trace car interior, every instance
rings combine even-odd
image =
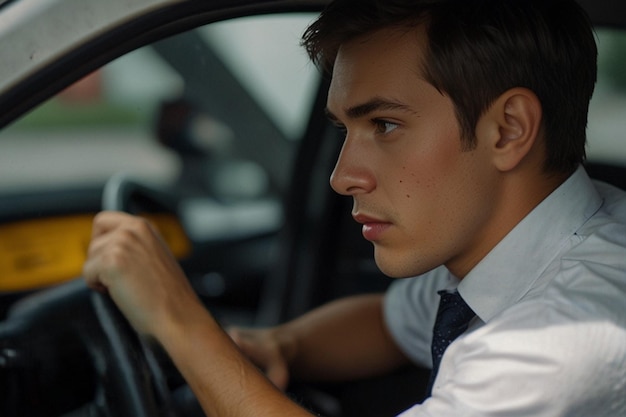
[[[328,121],[324,110],[329,79],[307,63],[297,39],[324,2],[284,2],[287,6],[216,10],[208,6],[181,7],[176,17],[150,16],[86,45],[2,96],[0,118],[0,364],[0,416],[198,416],[203,414],[186,384],[160,347],[138,337],[107,297],[88,290],[80,276],[93,215],[103,209],[121,210],[148,217],[159,229],[206,306],[223,325],[268,326],[285,322],[333,299],[354,294],[384,291],[392,280],[381,273],[373,261],[371,244],[362,238],[359,225],[350,216],[352,200],[335,194],[327,184],[342,142],[341,133]],[[587,171],[595,178],[626,189],[626,148],[623,135],[626,104],[626,76],[623,71],[626,42],[626,3],[582,0],[596,26],[600,48],[600,78],[590,115]],[[410,366],[386,376],[347,383],[313,384],[293,380],[288,395],[320,414],[330,417],[391,416],[422,400],[430,371]],[[292,80],[280,70],[297,74]]]

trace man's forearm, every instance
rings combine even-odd
[[[377,375],[390,371],[408,362],[407,358],[401,353],[389,335],[384,324],[382,308],[383,294],[372,294],[349,297],[332,302],[276,329],[279,339],[284,339],[293,345],[285,349],[292,377],[308,381],[333,381],[350,380]]]
[[[184,323],[175,323],[164,326],[157,338],[162,344],[194,392],[207,415],[223,417],[246,416],[312,416],[308,412],[296,405],[279,390],[250,362],[241,354],[236,346],[202,306],[198,305],[188,309],[188,315]]]

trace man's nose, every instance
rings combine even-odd
[[[354,140],[346,138],[335,166],[330,178],[330,184],[334,191],[343,195],[356,195],[370,192],[375,189],[376,183],[371,164],[368,160],[367,155],[363,146]]]

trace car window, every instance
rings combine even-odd
[[[290,16],[286,15],[275,15],[262,18],[257,17],[219,23],[202,28],[201,33],[256,99],[266,104],[268,114],[280,128],[288,139],[295,140],[300,138],[306,125],[312,98],[317,86],[316,80],[318,75],[310,63],[298,41],[306,26],[313,20],[313,16],[307,15]]]
[[[592,161],[617,164],[622,165],[626,163],[626,140],[625,136],[626,128],[626,73],[623,69],[626,65],[626,57],[622,52],[626,46],[626,34],[622,31],[606,29],[597,30],[598,49],[599,55],[598,80],[593,98],[591,102],[588,129],[588,159]]]
[[[279,16],[259,16],[222,22],[188,32],[132,52],[114,61],[70,87],[0,133],[3,150],[0,154],[0,191],[19,191],[101,184],[115,173],[123,172],[142,180],[158,184],[180,183],[192,193],[204,193],[222,201],[256,199],[279,195],[285,186],[295,143],[303,132],[317,85],[318,74],[298,45],[301,33],[314,16],[307,14],[292,14]]]

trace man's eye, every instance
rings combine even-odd
[[[347,129],[345,125],[337,124],[335,124],[335,127],[342,135],[344,138],[347,134]]]
[[[398,124],[384,120],[380,120],[376,119],[373,122],[376,128],[376,133],[383,134],[388,134],[390,133],[398,127]]]

